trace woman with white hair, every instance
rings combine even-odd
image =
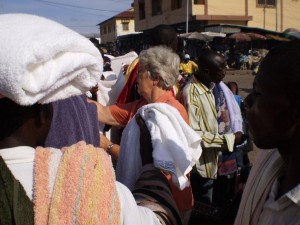
[[[175,98],[171,90],[177,79],[179,74],[178,72],[180,60],[179,56],[169,48],[162,46],[155,46],[141,52],[139,56],[139,67],[137,77],[138,91],[142,98],[133,102],[125,104],[117,104],[104,107],[104,106],[96,102],[95,103],[98,109],[98,118],[100,122],[111,125],[126,127],[129,122],[140,108],[146,105],[158,103],[165,103],[172,108],[175,108],[176,113],[178,113],[177,119],[185,121],[184,124],[188,126],[188,116],[186,111],[182,104]],[[187,187],[182,190],[175,186],[171,179],[171,174],[167,175],[169,180],[174,198],[178,208],[182,215],[183,223],[187,223],[193,204],[193,198],[190,186]],[[122,142],[129,141],[123,139],[125,131],[123,133],[121,143],[121,151],[119,146],[113,143],[103,136],[101,138],[101,146],[105,149],[116,159],[118,159],[117,170],[117,180],[127,182],[127,179],[122,177],[125,172],[128,171],[128,163],[127,158],[122,158],[121,153],[126,157],[122,147]],[[178,151],[184,152],[189,146],[185,146]],[[164,121],[160,124],[154,124],[154,126],[164,126]],[[170,129],[169,127],[165,127],[165,129]]]
[[[117,104],[108,106],[104,106],[99,103],[93,102],[97,105],[98,111],[98,118],[100,122],[115,126],[121,126],[125,127],[126,125],[140,107],[147,104],[161,102],[166,103],[174,107],[178,110],[185,121],[188,122],[188,118],[187,113],[183,105],[176,100],[171,90],[177,79],[178,75],[179,62],[180,62],[179,56],[167,47],[160,46],[156,46],[143,51],[139,54],[140,62],[137,79],[138,87],[138,91],[142,98],[133,102],[126,104]]]

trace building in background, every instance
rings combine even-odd
[[[293,28],[300,29],[300,0],[228,0],[224,1],[216,0],[134,0],[134,15],[136,31],[142,31],[150,29],[159,24],[166,24],[174,26],[178,32],[186,32],[199,31],[200,27],[210,26],[214,24],[228,24],[246,26],[251,26],[281,32],[288,28]],[[203,30],[201,31],[209,31],[209,29]]]
[[[300,0],[248,0],[249,15],[253,15],[253,20],[248,23],[248,26],[261,28],[275,31],[282,32],[289,28],[294,28],[300,30]]]
[[[107,45],[111,48],[115,48],[115,44],[118,36],[126,35],[136,33],[135,31],[135,27],[134,14],[133,8],[131,8],[114,16],[98,24],[100,32],[101,44]]]

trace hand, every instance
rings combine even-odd
[[[89,91],[93,94],[97,94],[98,89],[98,85],[96,85],[96,86],[90,89]]]
[[[112,143],[107,137],[102,134],[100,134],[100,148],[102,148],[106,150],[111,143],[112,145]]]
[[[142,165],[153,163],[153,159],[152,155],[153,149],[150,132],[149,131],[143,119],[140,115],[141,114],[137,114],[135,117],[136,121],[140,128],[140,153],[142,161]]]
[[[242,142],[243,136],[242,132],[237,132],[233,134],[235,135],[235,137],[234,144],[237,145],[241,144]]]
[[[130,65],[126,64],[122,66],[123,75],[126,75],[127,70],[129,66]]]

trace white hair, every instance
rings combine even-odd
[[[155,46],[141,52],[139,56],[140,62],[141,65],[150,72],[151,79],[159,79],[159,86],[166,90],[170,90],[173,86],[178,78],[179,72],[179,66],[180,60],[179,56],[175,53],[169,48],[162,46]]]

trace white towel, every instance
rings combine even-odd
[[[201,139],[199,135],[185,122],[177,109],[165,103],[152,103],[144,106],[137,111],[145,121],[151,135],[153,150],[153,156],[154,166],[162,170],[172,174],[172,180],[175,185],[182,190],[189,185],[187,175],[200,157],[202,150],[200,145]],[[121,149],[117,166],[117,180],[124,184],[130,189],[132,189],[141,171],[142,165],[140,155],[140,145],[139,141],[140,133],[140,129],[134,117],[124,129],[121,141]]]
[[[0,56],[0,93],[18,103],[22,105],[30,105],[36,102],[47,103],[57,100],[84,93],[97,84],[103,69],[103,63],[102,58],[97,48],[88,39],[56,22],[42,17],[25,14],[2,14],[0,17],[0,43],[1,47]]]

